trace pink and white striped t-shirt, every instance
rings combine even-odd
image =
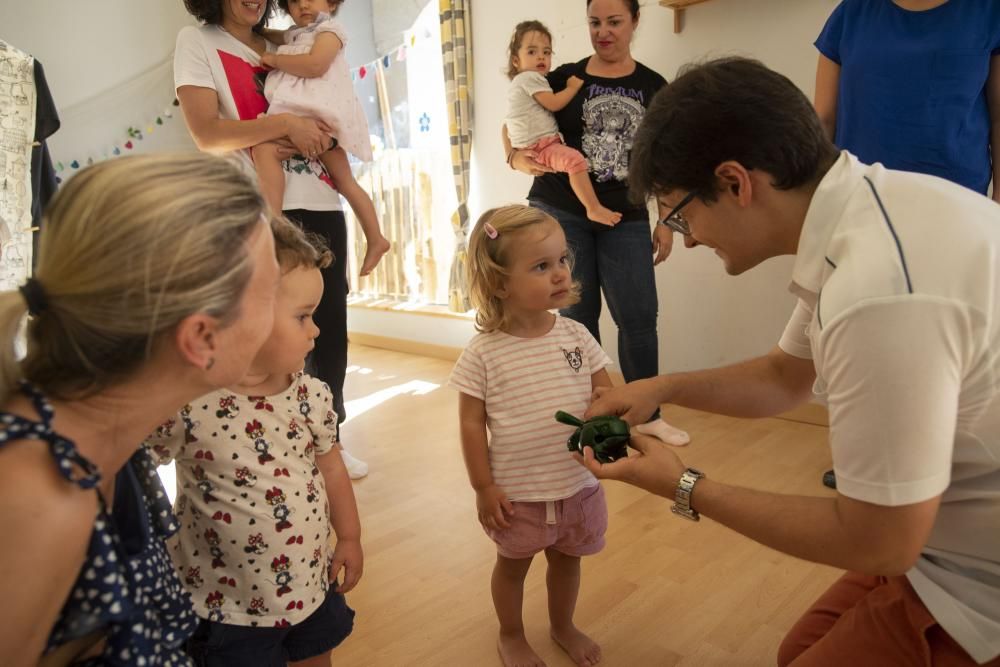
[[[613,363],[584,326],[570,319],[557,316],[553,327],[546,335],[536,338],[519,338],[502,332],[480,333],[472,339],[455,366],[449,381],[451,387],[485,402],[489,434],[489,458],[494,481],[513,501],[553,501],[570,497],[580,490],[598,483],[595,477],[571,458],[565,444],[574,427],[555,422],[554,415],[559,409],[581,417],[589,405],[592,391],[591,375]]]

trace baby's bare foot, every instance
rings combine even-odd
[[[391,247],[390,242],[380,235],[378,238],[367,241],[366,252],[361,266],[360,275],[365,276],[369,274],[375,267],[383,256]]]
[[[500,634],[496,645],[504,667],[545,667],[546,663],[535,653],[528,643],[524,634],[520,632],[515,634]]]
[[[600,646],[572,625],[568,628],[559,630],[552,628],[550,635],[579,667],[592,667],[601,661],[602,655]]]
[[[616,225],[622,219],[622,214],[618,212],[613,211],[602,206],[597,206],[587,210],[587,218],[593,221],[610,226]]]

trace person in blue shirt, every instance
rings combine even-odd
[[[944,178],[984,194],[1000,170],[992,156],[1000,147],[1000,3],[995,0],[843,0],[833,12],[815,43],[819,52],[814,105],[826,132],[838,147],[849,151],[868,164],[879,162],[889,168],[925,173]],[[1000,203],[1000,195],[994,187],[993,198]]]
[[[819,50],[814,105],[824,130],[839,148],[848,150],[865,163],[881,163],[888,168],[924,173],[944,178],[986,195],[1000,168],[992,157],[1000,148],[1000,3],[995,0],[843,0],[830,16],[814,45]],[[837,485],[832,471],[825,472],[822,482],[833,489]],[[994,186],[992,198],[1000,203],[1000,191]]]

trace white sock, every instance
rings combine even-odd
[[[655,437],[668,444],[675,446],[682,446],[687,445],[690,441],[690,437],[688,433],[668,424],[663,419],[657,419],[635,427],[635,430],[641,433]]]
[[[341,446],[340,453],[351,479],[359,479],[365,477],[369,471],[369,467],[367,463],[353,456],[345,449]]]

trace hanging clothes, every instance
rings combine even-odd
[[[35,230],[32,234],[32,269],[35,266],[38,254],[39,233],[42,225],[42,215],[48,203],[55,194],[58,184],[55,171],[46,141],[60,128],[60,121],[55,104],[46,81],[42,64],[35,58],[33,69],[36,94],[36,104],[34,141],[31,159],[31,190],[32,194],[31,213],[31,226]]]
[[[32,246],[30,233],[32,199],[31,166],[35,130],[36,98],[33,58],[0,39],[0,268],[0,290],[14,289],[25,281],[30,271]]]

